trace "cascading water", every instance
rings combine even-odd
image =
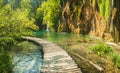
[[[49,32],[49,28],[47,24],[46,31]]]

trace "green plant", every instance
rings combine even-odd
[[[14,45],[14,50],[15,54],[16,52],[20,53],[25,54],[28,52],[33,51],[33,48],[34,50],[39,48],[40,50],[41,48],[42,47],[35,45],[37,44],[35,44],[31,42],[25,41],[23,41],[19,43],[15,46]]]
[[[105,18],[107,21],[110,17],[110,14],[111,10],[110,12],[111,8],[111,4],[110,6],[111,2],[110,4],[111,1],[110,0],[106,0],[105,7],[106,11],[105,12]]]
[[[99,5],[100,13],[102,16],[105,16],[105,10],[106,12],[105,7],[106,9],[105,5],[106,1],[104,0],[99,0],[98,5]]]
[[[56,1],[56,0],[48,0],[46,2],[42,3],[41,8],[38,8],[38,11],[37,14],[40,14],[41,17],[41,12],[43,14],[43,22],[44,24],[47,24],[48,27],[52,29],[56,29],[56,27],[58,27],[58,22],[59,22],[59,19],[58,19],[59,18],[59,13],[60,13],[60,0],[58,0]],[[39,10],[40,9],[40,10]],[[43,12],[43,13],[42,12]]]
[[[110,16],[110,2],[112,1],[108,0],[98,0],[99,10],[100,8],[100,14],[104,17],[105,17],[106,20],[108,20]]]
[[[111,47],[104,43],[99,43],[93,47],[92,48],[93,51],[97,52],[98,55],[101,56],[105,54],[105,55],[108,54],[112,53],[113,51]]]
[[[113,63],[119,68],[120,68],[120,55],[116,54],[113,54],[112,59]]]
[[[11,63],[10,58],[7,52],[0,54],[0,73],[11,73],[12,69],[12,67]]]
[[[75,41],[77,42],[89,42],[93,40],[90,36],[86,35],[81,35],[81,37],[80,38]]]

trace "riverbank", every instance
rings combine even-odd
[[[36,43],[42,46],[43,51],[44,55],[43,53],[43,60],[44,58],[41,71],[43,73],[67,73],[67,72],[71,73],[75,72],[73,73],[82,73],[80,68],[77,67],[77,65],[73,59],[69,56],[65,50],[63,50],[63,48],[53,43],[40,38],[30,37],[24,37],[22,38]]]
[[[69,54],[70,56],[71,54],[72,59],[73,57],[81,69],[83,73],[99,73],[97,72],[102,73],[119,73],[119,69],[116,66],[112,61],[112,60],[109,56],[113,57],[111,55],[107,56],[99,56],[98,53],[95,52],[90,49],[91,47],[95,46],[100,43],[105,43],[105,42],[99,39],[96,39],[96,38],[85,35],[79,35],[66,33],[62,34],[64,33],[54,33],[48,32],[50,33],[46,32],[37,32],[38,35],[36,36],[39,37],[46,39],[46,40],[51,41],[59,45],[65,49]],[[90,65],[90,64],[83,61],[78,57],[79,56],[81,56],[88,60],[93,62],[95,64],[99,66],[105,70],[101,72],[95,68],[96,67]],[[116,51],[115,47],[111,46],[114,52],[115,51],[116,53],[117,49]],[[71,52],[75,52],[73,53],[77,54],[78,56],[76,56],[71,53]],[[107,45],[106,43],[105,45]]]
[[[30,42],[22,40],[20,41],[16,44],[17,45],[12,46],[8,49],[6,49],[8,48],[4,49],[4,53],[3,51],[0,51],[0,73],[16,73],[21,72],[25,73],[32,72],[40,73],[40,71],[42,63],[42,53],[41,46],[38,46],[37,44]]]
[[[16,50],[17,51],[13,56],[12,61],[13,69],[13,73],[19,73],[17,72],[27,73],[31,73],[29,72],[36,73],[40,73],[41,68],[43,60],[42,55],[42,47],[38,45],[35,43],[27,41],[24,41],[18,44],[19,45]]]

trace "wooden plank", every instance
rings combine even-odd
[[[24,39],[32,41],[42,46],[43,47],[43,51],[44,53],[43,58],[44,58],[42,67],[41,72],[44,73],[69,73],[67,72],[72,73],[82,73],[80,69],[81,68],[78,68],[77,64],[75,62],[68,54],[64,49],[59,46],[51,42],[49,42],[45,40],[40,38],[30,37],[23,37]]]
[[[71,52],[72,54],[78,57],[82,60],[88,63],[94,67],[98,70],[102,72],[104,69],[91,61],[88,60],[79,55],[78,55],[73,52]]]

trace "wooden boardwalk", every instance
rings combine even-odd
[[[28,37],[23,37],[23,38],[37,43],[43,47],[43,54],[44,52],[43,59],[43,64],[41,70],[42,73],[82,73],[80,69],[79,67],[78,69],[78,67],[74,60],[69,56],[65,50],[64,50],[59,46],[51,42],[49,42],[45,40],[40,38]]]

